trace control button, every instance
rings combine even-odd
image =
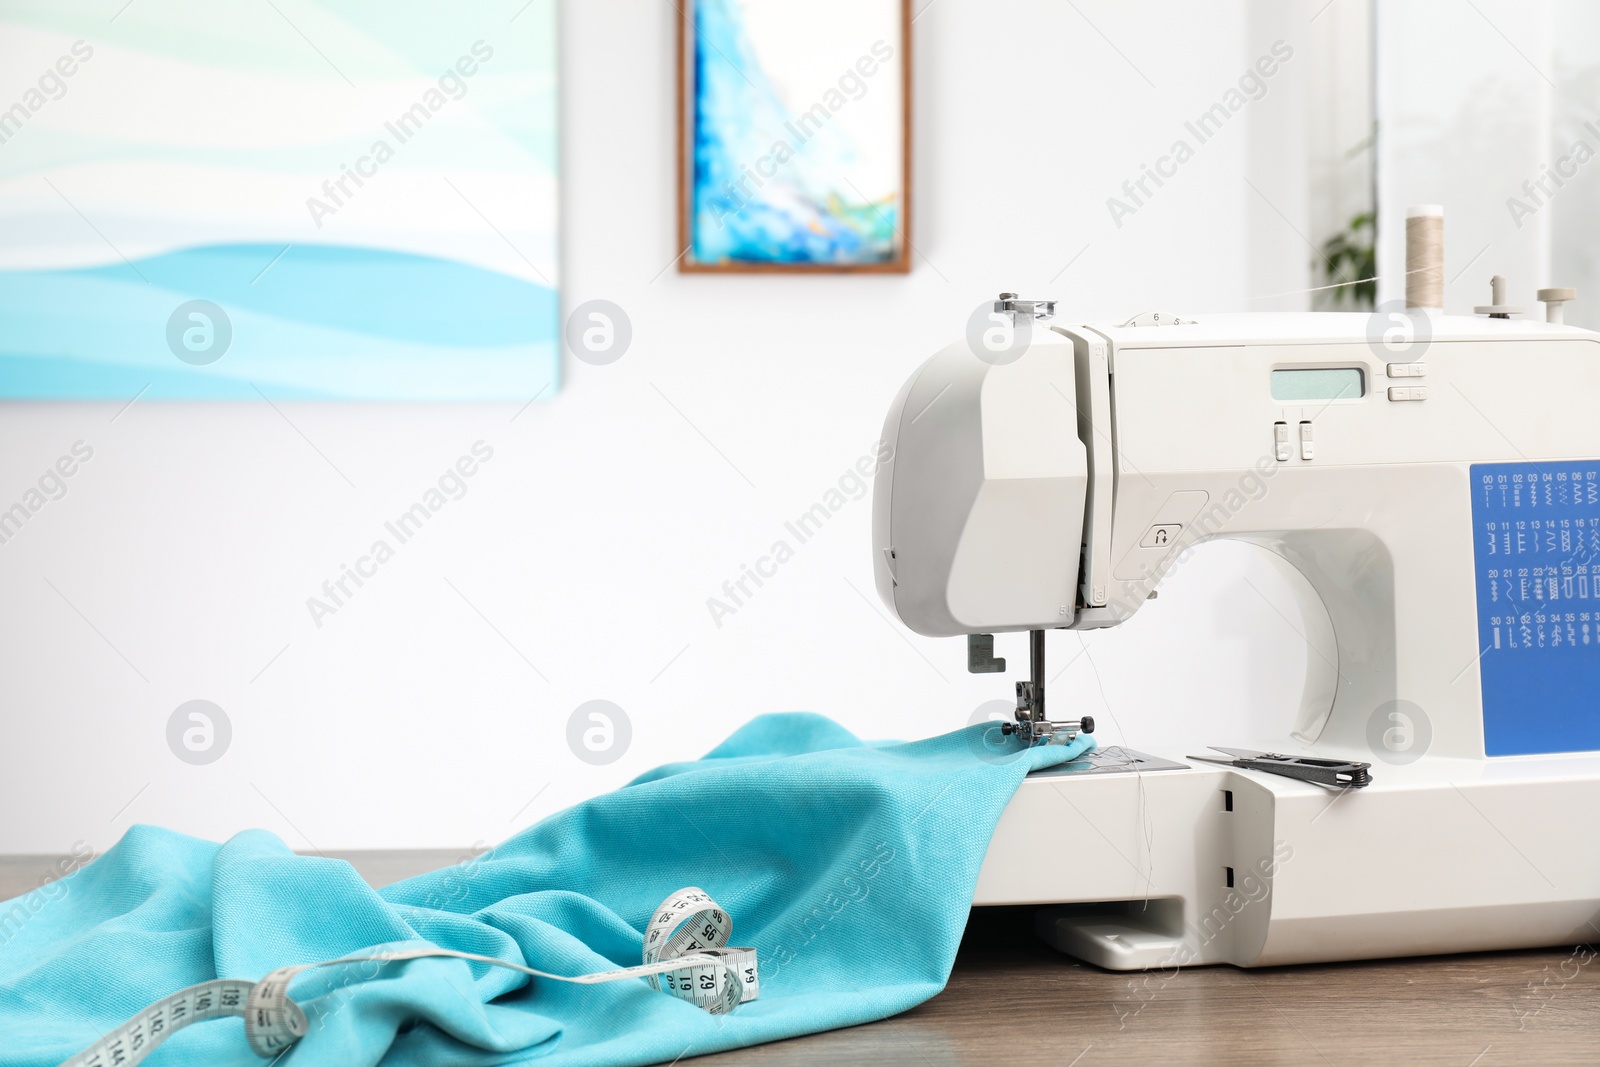
[[[1301,458],[1305,460],[1313,460],[1314,454],[1312,422],[1303,420],[1300,424],[1300,436]]]
[[[1421,401],[1427,399],[1428,387],[1424,386],[1411,386],[1407,387],[1388,387],[1388,398],[1392,401]]]
[[[1289,428],[1287,423],[1283,421],[1275,422],[1275,457],[1278,462],[1288,462],[1292,456],[1289,434]]]
[[[1392,379],[1399,378],[1410,378],[1423,377],[1427,374],[1426,362],[1413,362],[1411,363],[1393,363],[1387,364],[1387,376]]]
[[[1182,528],[1182,524],[1162,524],[1152,526],[1140,543],[1142,548],[1163,548],[1175,543]]]

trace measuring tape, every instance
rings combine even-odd
[[[646,930],[643,954],[644,967],[659,967],[661,962],[684,958],[687,952],[712,959],[709,965],[652,972],[648,979],[652,987],[689,1001],[715,1015],[727,1013],[743,1001],[756,999],[760,992],[755,948],[725,948],[731,936],[732,920],[705,891],[691,887],[674,894],[657,909]]]
[[[393,962],[435,957],[454,958],[507,968],[535,977],[579,984],[594,984],[645,977],[653,988],[690,1002],[713,1014],[723,1014],[760,995],[755,948],[727,948],[733,921],[705,891],[692,887],[677,891],[654,911],[647,930],[642,965],[573,976],[552,974],[500,959],[430,946],[375,952],[279,968],[258,982],[236,979],[219,979],[188,987],[155,1003],[60,1066],[65,1067],[134,1067],[171,1035],[192,1024],[219,1018],[243,1017],[248,1047],[264,1059],[276,1058],[308,1032],[308,1017],[287,992],[294,977],[310,969],[365,962]]]

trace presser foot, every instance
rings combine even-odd
[[[1069,744],[1082,733],[1093,734],[1095,720],[1090,716],[1064,721],[1053,721],[1045,718],[1045,635],[1043,630],[1030,631],[1030,680],[1016,682],[1016,699],[1015,722],[1002,724],[1002,733],[1008,735],[1016,734],[1028,746],[1039,744]],[[986,661],[992,659],[992,637],[986,650]],[[969,640],[969,656],[975,644]],[[979,671],[978,667],[969,666],[969,670]]]
[[[1019,712],[1019,721],[1011,723],[1002,723],[1001,728],[1003,734],[1016,734],[1026,745],[1043,744],[1068,744],[1077,738],[1081,733],[1092,734],[1094,730],[1094,720],[1092,716],[1085,716],[1081,719],[1054,722],[1041,719],[1021,718]]]

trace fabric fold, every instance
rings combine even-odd
[[[789,713],[757,717],[698,761],[671,764],[552,816],[471,860],[374,891],[344,862],[296,855],[270,832],[248,830],[219,845],[152,827],[135,827],[104,856],[58,883],[54,897],[18,925],[0,952],[0,1066],[55,1067],[160,997],[217,976],[257,979],[278,966],[340,957],[376,946],[419,942],[506,959],[553,973],[576,974],[640,963],[641,932],[656,904],[679,887],[702,886],[734,919],[733,941],[759,951],[762,997],[718,1018],[633,980],[584,986],[528,978],[503,968],[445,959],[340,966],[301,975],[290,990],[310,1018],[310,1033],[278,1062],[284,1067],[410,1067],[536,1063],[557,1067],[651,1064],[876,1020],[908,1009],[940,992],[948,978],[984,856],[999,816],[1028,772],[1068,761],[1094,746],[1087,734],[1070,746],[997,745],[993,723],[910,743],[865,743],[821,715]],[[175,1035],[146,1061],[154,1067],[259,1067],[236,1019],[196,1025]]]

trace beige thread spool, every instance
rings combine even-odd
[[[1405,230],[1406,238],[1406,304],[1407,308],[1444,309],[1444,272],[1443,241],[1444,212],[1442,205],[1418,205],[1407,209]]]

